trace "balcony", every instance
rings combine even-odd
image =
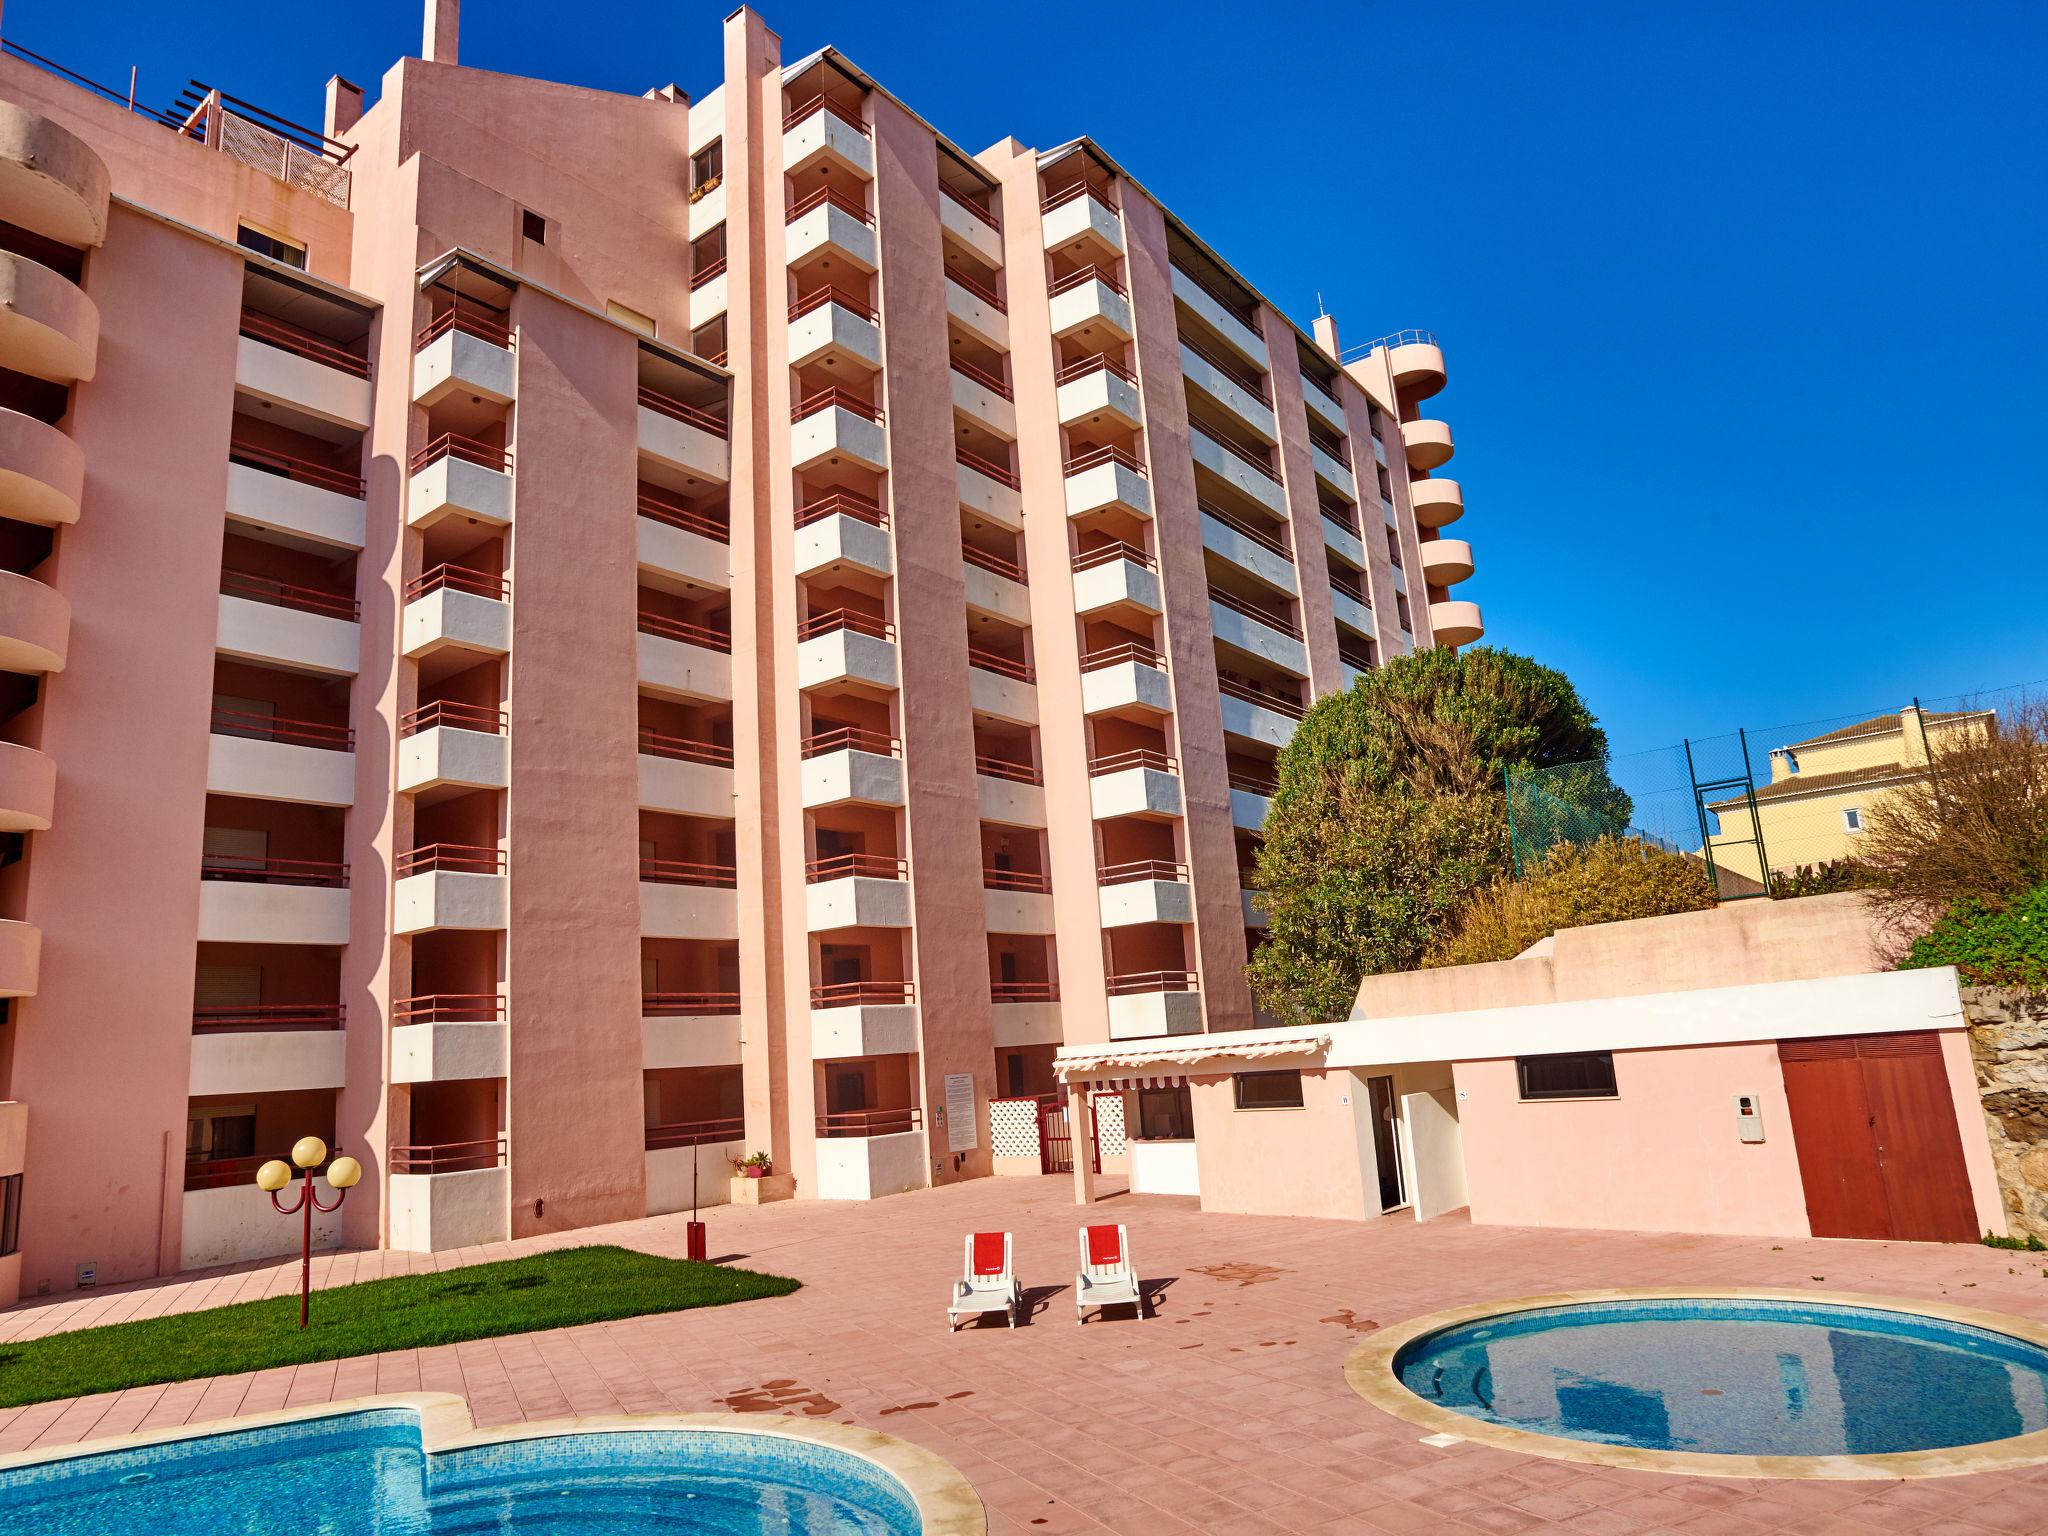
[[[695,270],[691,275],[689,295],[689,322],[693,331],[709,324],[727,313],[729,306],[728,266],[724,258],[720,257]]]
[[[1270,469],[1197,427],[1190,427],[1190,453],[1198,470],[1205,471],[1244,496],[1264,507],[1277,519],[1286,519],[1288,511],[1284,487]]]
[[[722,176],[693,188],[689,199],[686,226],[688,238],[694,242],[726,222],[728,212],[726,190]]]
[[[1155,821],[1176,818],[1182,814],[1182,789],[1177,759],[1154,750],[1142,749],[1095,758],[1089,765],[1092,815],[1097,820],[1128,816]]]
[[[882,367],[882,342],[876,314],[867,304],[843,290],[828,286],[812,290],[790,306],[788,334],[789,366],[799,368],[816,365],[831,368],[853,366],[872,373]]]
[[[993,1044],[998,1048],[1014,1048],[1037,1045],[1059,1045],[1064,1037],[1056,983],[1049,981],[1010,981],[992,980],[990,987],[992,1008]]]
[[[1115,277],[1105,269],[1089,266],[1056,280],[1050,285],[1048,314],[1051,332],[1056,339],[1079,336],[1099,345],[1112,341],[1129,342],[1135,330],[1129,297]]]
[[[367,430],[370,422],[371,392],[368,364],[363,358],[317,334],[246,308],[241,313],[235,384],[240,393],[269,404],[282,405],[326,423],[356,432]]]
[[[1357,500],[1357,484],[1351,468],[1317,443],[1310,441],[1310,457],[1314,472],[1318,480],[1347,500],[1353,502]]]
[[[415,405],[429,409],[451,395],[464,394],[498,405],[509,405],[517,395],[513,332],[498,321],[458,308],[449,308],[415,335],[411,393]]]
[[[816,1125],[816,1197],[829,1200],[868,1200],[926,1187],[928,1180],[927,1146],[920,1110],[913,1108],[848,1112],[819,1116]]]
[[[1411,470],[1433,471],[1449,461],[1453,455],[1454,449],[1450,428],[1445,421],[1423,418],[1402,423],[1402,436],[1407,462]]]
[[[947,316],[974,337],[998,352],[1008,352],[1008,332],[1006,306],[995,290],[958,272],[947,273],[945,288]]]
[[[1041,205],[1043,245],[1047,251],[1072,255],[1094,255],[1113,260],[1124,253],[1125,245],[1119,212],[1105,196],[1083,183],[1076,183],[1044,199]]]
[[[1070,519],[1114,511],[1145,518],[1153,516],[1148,477],[1144,465],[1120,448],[1106,447],[1086,452],[1066,462],[1064,472],[1066,508]]]
[[[1061,368],[1056,375],[1056,403],[1059,422],[1065,426],[1115,427],[1135,431],[1143,425],[1141,396],[1135,375],[1101,352]]]
[[[71,612],[68,600],[54,588],[22,574],[0,570],[0,670],[36,675],[61,671],[66,663]]]
[[[188,1094],[199,1097],[336,1089],[344,1085],[346,1041],[339,1004],[324,1008],[260,1008],[196,1012],[188,1073]],[[233,1023],[201,1026],[201,1018],[216,1018],[229,1011],[240,1016]]]
[[[349,937],[348,865],[339,862],[246,856],[205,855],[202,859],[197,939],[202,942],[341,946]]]
[[[1031,764],[978,754],[976,760],[979,819],[990,824],[1042,829],[1048,826],[1046,804],[1041,775]]]
[[[1430,603],[1429,610],[1431,631],[1436,643],[1449,646],[1460,646],[1476,643],[1484,634],[1483,618],[1478,604],[1469,601],[1451,600]]]
[[[1232,770],[1228,778],[1232,825],[1239,830],[1257,832],[1262,831],[1277,786],[1272,779]]]
[[[72,132],[16,103],[0,102],[0,207],[6,208],[10,222],[73,248],[97,247],[105,237],[109,197],[109,172],[98,154]]]
[[[246,1263],[298,1255],[302,1229],[296,1223],[279,1219],[268,1195],[254,1184],[255,1173],[266,1157],[211,1160],[188,1159],[184,1167],[179,1268],[188,1269]],[[316,1213],[312,1215],[311,1246],[315,1253],[341,1244],[341,1223],[338,1213]]]
[[[1298,702],[1270,692],[1240,684],[1226,678],[1218,681],[1224,732],[1275,748],[1285,747],[1305,711]]]
[[[406,657],[420,661],[442,652],[455,652],[467,656],[504,656],[510,648],[509,586],[502,577],[446,563],[433,567],[406,584],[401,619],[401,649]]]
[[[1161,860],[1139,860],[1101,867],[1098,875],[1100,916],[1104,929],[1147,924],[1186,924],[1194,921],[1193,896],[1186,865]]]
[[[54,759],[42,752],[22,745],[0,742],[0,832],[18,833],[47,830],[51,825],[56,775]]]
[[[1116,608],[1129,607],[1149,617],[1163,612],[1163,596],[1156,564],[1150,555],[1120,540],[1088,551],[1073,558],[1073,598],[1076,614],[1084,616]]]
[[[1452,479],[1431,477],[1409,481],[1409,493],[1416,521],[1420,526],[1439,528],[1456,521],[1465,512],[1460,483]]]
[[[885,579],[893,574],[893,547],[888,531],[888,513],[875,502],[850,492],[835,492],[808,503],[796,513],[795,570],[802,577],[853,571]]]
[[[1361,531],[1357,522],[1355,509],[1346,509],[1347,515],[1340,520],[1327,506],[1322,509],[1321,525],[1325,546],[1353,569],[1363,570],[1367,563]]]
[[[652,1216],[698,1210],[702,1207],[730,1202],[729,1167],[746,1153],[744,1117],[717,1119],[645,1127],[646,1214]]]
[[[351,728],[242,711],[215,705],[210,720],[207,792],[261,800],[340,807],[353,805],[355,766],[353,733]]]
[[[735,940],[739,937],[737,870],[733,865],[673,860],[643,855],[640,860],[640,930],[642,937]]]
[[[1082,698],[1084,714],[1162,716],[1173,713],[1173,694],[1162,656],[1148,645],[1129,643],[1091,651],[1082,657]]]
[[[1017,417],[1010,386],[999,378],[956,358],[950,366],[952,402],[956,411],[1006,441],[1015,441],[1017,434]]]
[[[730,820],[735,814],[736,791],[732,748],[670,736],[642,728],[638,739],[638,801],[641,809]]]
[[[891,856],[866,854],[840,854],[810,861],[806,867],[806,911],[808,932],[823,932],[852,927],[905,928],[910,926],[910,891],[905,860]]]
[[[65,384],[90,380],[95,373],[99,328],[98,308],[77,283],[30,258],[0,250],[0,366],[41,379]]]
[[[643,994],[643,1070],[653,1071],[700,1067],[740,1065],[742,1057],[741,996],[736,992],[657,992]]]
[[[854,727],[844,727],[811,735],[802,741],[801,802],[807,811],[849,804],[896,806],[904,805],[904,772],[900,741],[895,737]]]
[[[644,386],[638,392],[638,446],[641,456],[680,473],[717,486],[730,482],[730,453],[727,423],[711,413]]]
[[[985,518],[1000,527],[1013,532],[1021,531],[1023,522],[1023,503],[1020,479],[1010,469],[960,448],[956,453],[956,481],[958,501],[962,510]]]
[[[505,715],[499,709],[438,700],[400,716],[396,789],[432,800],[448,790],[501,789],[508,787],[509,760]]]
[[[358,671],[360,639],[356,599],[236,570],[222,570],[216,648],[219,654],[333,676],[353,676]]]
[[[636,561],[640,570],[703,588],[728,589],[730,585],[730,528],[725,520],[679,505],[643,485],[637,498]]]
[[[1193,973],[1182,971],[1113,974],[1107,979],[1109,1036],[1115,1041],[1202,1032],[1203,1022],[1202,1004]]]
[[[874,178],[874,150],[868,129],[852,112],[819,96],[795,108],[785,116],[783,127],[783,169],[790,177],[796,177],[829,164],[866,181]]]
[[[230,520],[340,549],[359,550],[364,546],[366,511],[364,483],[361,476],[238,441],[230,443],[226,512]]]
[[[1278,442],[1278,430],[1270,399],[1263,386],[1240,379],[1223,364],[1184,339],[1180,343],[1181,369],[1187,384],[1227,411],[1264,443]]]
[[[990,267],[1002,267],[1004,255],[1000,226],[992,213],[964,197],[942,181],[939,211],[942,236],[952,240]],[[987,195],[992,199],[998,195],[996,188],[988,188]]]
[[[706,701],[729,701],[732,697],[731,639],[728,633],[642,611],[637,617],[636,654],[637,681],[644,689],[666,697]]]
[[[1262,530],[1250,522],[1212,505],[1198,503],[1203,546],[1276,591],[1292,596],[1298,595],[1298,581],[1292,554],[1274,530]]]
[[[8,998],[32,996],[38,991],[41,938],[41,931],[37,926],[17,920],[0,920],[0,997]]]
[[[1038,723],[1038,704],[1034,669],[1028,664],[970,645],[968,651],[970,705],[977,713],[1017,725],[1034,726]]]
[[[964,566],[964,604],[971,613],[993,617],[1021,627],[1030,624],[1030,600],[1023,567],[969,544],[962,544],[962,555]]]
[[[820,985],[812,987],[810,1014],[812,1058],[819,1061],[853,1059],[868,1056],[910,1054],[919,1050],[919,1019],[911,984],[891,982],[855,982]]]
[[[1446,372],[1444,358],[1433,332],[1411,330],[1394,334],[1373,344],[1374,349],[1385,348],[1388,353],[1387,365],[1394,384],[1406,399],[1419,401],[1438,393],[1446,383]]]
[[[848,462],[877,473],[887,468],[888,456],[883,413],[877,405],[837,386],[828,386],[799,401],[792,409],[791,451],[793,468],[802,471],[818,465]]]
[[[513,518],[512,459],[508,451],[459,434],[444,433],[423,447],[409,462],[407,525],[423,531],[454,515],[497,527],[509,526]]]
[[[393,932],[402,935],[432,930],[497,931],[507,927],[509,908],[505,853],[497,847],[435,842],[398,855],[394,862]]]
[[[64,526],[77,521],[83,486],[83,453],[76,440],[58,429],[22,412],[0,408],[0,516],[43,526]]]
[[[894,627],[885,621],[857,611],[841,609],[814,615],[798,626],[797,685],[800,689],[849,686],[859,690],[894,690],[900,685],[899,659]]]
[[[1202,283],[1176,265],[1171,268],[1171,287],[1174,299],[1214,332],[1261,376],[1269,371],[1269,355],[1262,335],[1236,313],[1234,304],[1228,306]]]
[[[390,1154],[388,1245],[394,1250],[415,1252],[437,1252],[505,1241],[509,1235],[509,1177],[504,1134],[476,1141],[391,1147]]]
[[[985,867],[982,873],[984,896],[984,926],[989,934],[1048,936],[1054,934],[1054,910],[1049,877],[1041,872]]]
[[[1336,396],[1323,388],[1315,379],[1305,373],[1300,377],[1306,410],[1324,425],[1341,435],[1349,431],[1345,413]]]
[[[1333,573],[1330,585],[1330,599],[1335,622],[1369,638],[1375,635],[1376,629],[1373,613],[1362,587],[1339,579]]]
[[[1437,539],[1421,543],[1419,549],[1424,577],[1429,586],[1446,587],[1470,578],[1475,568],[1469,542],[1458,539]]]
[[[389,1079],[394,1083],[446,1082],[500,1079],[508,1075],[509,1047],[506,1001],[500,993],[450,995],[445,993],[392,999]]]
[[[1300,678],[1309,676],[1307,651],[1298,627],[1292,622],[1213,586],[1209,590],[1211,627],[1214,639]]]

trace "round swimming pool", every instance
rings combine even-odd
[[[2048,1348],[1982,1326],[1878,1307],[1779,1299],[1647,1298],[1537,1307],[1478,1316],[1420,1333],[1397,1347],[1390,1364],[1402,1387],[1427,1404],[1492,1425],[1567,1440],[1656,1451],[1748,1457],[1848,1457],[1936,1451],[2008,1440],[2048,1428]]]

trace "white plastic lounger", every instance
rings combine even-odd
[[[1141,1319],[1149,1316],[1146,1301],[1130,1253],[1126,1229],[1122,1224],[1085,1226],[1078,1232],[1080,1264],[1076,1282],[1077,1325],[1085,1322],[1086,1311],[1114,1305],[1134,1304]]]
[[[1023,1294],[1013,1272],[1011,1233],[972,1233],[966,1239],[963,1277],[955,1282],[948,1310],[949,1331],[957,1330],[961,1318],[992,1312],[1006,1312],[1010,1329],[1015,1327]]]

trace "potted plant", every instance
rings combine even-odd
[[[735,1169],[740,1176],[757,1179],[769,1176],[772,1172],[772,1161],[770,1155],[764,1152],[756,1152],[735,1163]]]

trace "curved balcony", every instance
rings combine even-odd
[[[81,138],[34,112],[11,102],[0,102],[0,218],[59,242],[80,248],[100,245],[105,235],[110,183],[107,165]]]
[[[51,824],[55,782],[55,762],[44,752],[16,744],[0,742],[0,832],[21,832],[47,830]]]
[[[91,379],[95,371],[99,324],[97,306],[78,285],[47,267],[13,252],[0,251],[0,365],[60,384]]]
[[[70,524],[78,519],[83,483],[83,454],[76,440],[54,427],[21,412],[0,408],[0,517],[47,526]]]
[[[1443,527],[1457,520],[1465,512],[1460,482],[1445,478],[1412,480],[1409,485],[1410,498],[1417,524],[1426,527]]]
[[[55,589],[33,578],[0,570],[0,670],[34,675],[62,670],[66,660],[71,612],[68,600]]]
[[[1398,340],[1389,350],[1389,370],[1396,388],[1407,398],[1418,400],[1428,398],[1441,390],[1446,384],[1445,362],[1440,347],[1427,333],[1407,333],[1411,339]]]
[[[35,995],[38,990],[41,930],[28,922],[7,920],[0,922],[0,997],[23,997]]]
[[[1431,630],[1438,644],[1452,646],[1461,646],[1475,643],[1484,635],[1484,626],[1480,607],[1475,603],[1458,599],[1431,603],[1429,607]]]
[[[1411,469],[1432,471],[1449,461],[1455,451],[1448,423],[1439,420],[1423,418],[1402,423],[1402,435],[1408,463]]]
[[[1473,574],[1474,566],[1471,548],[1468,542],[1460,539],[1439,539],[1420,543],[1421,564],[1426,579],[1431,585],[1444,587],[1466,580]]]

